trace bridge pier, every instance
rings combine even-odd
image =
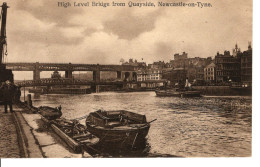
[[[117,79],[122,79],[122,72],[121,71],[117,71]]]
[[[129,80],[130,81],[134,80],[133,79],[133,72],[128,72],[130,73]]]
[[[33,73],[33,80],[40,80],[40,71],[38,70],[34,70]]]
[[[34,67],[33,74],[33,80],[40,80],[40,75],[39,62],[36,62]]]
[[[96,82],[100,82],[100,70],[95,70],[97,71],[93,71],[93,80]]]
[[[136,72],[132,72],[132,78],[133,76],[132,80],[134,81],[137,81],[137,73]]]
[[[123,71],[121,72],[122,76],[121,74],[121,79],[123,79],[125,81],[136,81],[137,80],[137,76],[135,72],[131,71]]]
[[[73,78],[72,73],[74,71],[69,70],[71,71],[65,71],[65,78]]]

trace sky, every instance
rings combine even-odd
[[[172,59],[175,53],[187,52],[189,57],[214,57],[218,50],[221,54],[226,50],[232,50],[236,42],[242,51],[247,49],[248,41],[252,41],[252,0],[215,0],[201,1],[211,3],[213,7],[209,8],[167,7],[105,7],[58,7],[58,1],[54,0],[6,0],[9,7],[7,13],[7,41],[8,55],[5,61],[10,62],[53,62],[60,63],[113,64],[119,64],[122,58],[126,61],[131,58],[150,63],[161,60],[167,62]],[[89,0],[75,0],[69,2],[92,2]],[[182,2],[198,2],[194,0],[182,0]],[[143,2],[143,0],[132,0],[132,2]],[[149,0],[157,5],[157,0]],[[121,0],[121,2],[129,2],[129,0]],[[107,0],[103,2],[112,2],[112,0]],[[170,0],[162,0],[162,2],[166,2]]]

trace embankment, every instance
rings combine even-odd
[[[252,90],[249,88],[232,88],[229,86],[193,86],[193,88],[199,91],[201,91],[202,95],[217,96],[251,96],[252,94]]]

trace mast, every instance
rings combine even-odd
[[[6,45],[6,25],[7,9],[8,7],[5,1],[2,6],[0,7],[2,7],[1,16],[1,29],[0,44],[0,67],[3,63],[4,49],[4,47],[5,43]]]

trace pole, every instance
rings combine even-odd
[[[25,85],[24,87],[24,103],[25,101]],[[25,82],[25,79],[24,80]]]

